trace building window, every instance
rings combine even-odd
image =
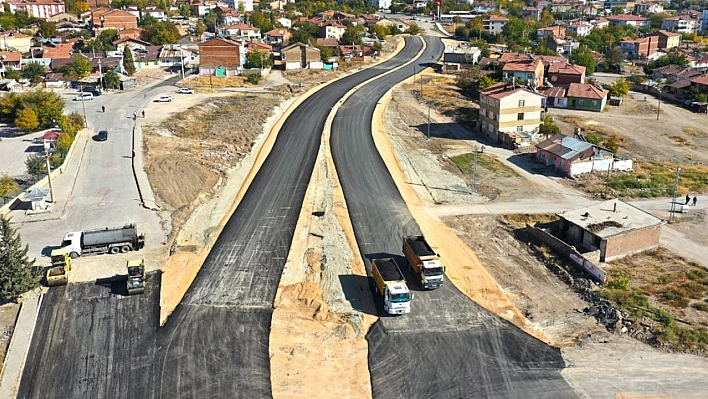
[[[518,107],[525,107],[525,100],[519,100],[518,103]]]
[[[556,80],[557,82],[557,76],[553,75],[552,77],[551,75],[551,81],[555,82]]]
[[[517,116],[517,120],[524,120],[524,113],[518,113]]]
[[[584,105],[584,100],[582,99],[580,99],[579,102],[580,105]]]
[[[518,131],[516,132],[523,132],[524,130],[523,126],[517,126],[516,130]]]
[[[596,106],[597,105],[597,101],[595,100],[593,100],[592,103],[593,106]]]

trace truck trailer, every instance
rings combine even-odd
[[[434,289],[440,287],[443,283],[443,275],[445,271],[445,267],[441,265],[439,254],[435,253],[422,235],[403,236],[403,252],[408,263],[415,274],[419,277],[421,285],[426,289]]]
[[[71,258],[75,258],[83,255],[111,253],[111,254],[124,253],[132,251],[136,251],[144,247],[145,239],[144,235],[139,235],[135,224],[129,224],[122,227],[98,229],[79,232],[71,232],[66,234],[61,246],[65,249]]]
[[[71,259],[65,249],[53,249],[50,255],[52,266],[46,271],[46,282],[47,286],[53,286],[68,285],[68,276],[71,269]]]
[[[383,298],[384,310],[391,315],[397,315],[410,313],[410,302],[411,296],[403,274],[394,259],[390,258],[381,258],[372,261],[372,272],[375,291],[379,293]]]

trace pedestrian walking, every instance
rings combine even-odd
[[[133,119],[136,120],[137,118],[137,112],[134,112],[133,115]]]
[[[697,197],[695,195],[693,198],[692,205],[695,206],[696,206],[697,201]]]
[[[145,118],[145,112],[146,111],[142,110],[142,117]]]
[[[691,199],[689,195],[690,194],[686,194],[686,198],[685,196],[686,200],[685,205],[688,205]]]
[[[105,106],[100,107],[102,108],[102,112],[105,113]]]

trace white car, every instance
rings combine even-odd
[[[178,93],[183,94],[193,94],[195,93],[194,90],[189,88],[183,87],[178,90]]]
[[[173,97],[168,95],[163,95],[154,100],[154,102],[171,102],[173,99]]]
[[[87,101],[92,100],[94,99],[94,95],[91,93],[84,92],[74,98],[73,101]]]

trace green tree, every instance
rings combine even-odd
[[[250,14],[250,24],[255,27],[259,29],[262,33],[270,31],[274,28],[270,16],[270,14],[266,15],[259,11],[256,11]]]
[[[398,35],[402,33],[400,29],[395,25],[392,25],[390,28],[390,33],[393,37],[394,36]]]
[[[144,26],[144,39],[154,45],[159,45],[172,44],[176,43],[180,36],[181,36],[178,29],[175,24],[169,21],[161,21]]]
[[[104,74],[103,78],[105,83],[107,87],[111,88],[115,88],[119,86],[120,84],[120,77],[117,72],[113,71],[115,70],[111,70]]]
[[[63,159],[68,152],[73,142],[73,136],[67,132],[63,132],[59,137],[56,144],[56,152],[60,154]]]
[[[246,81],[249,83],[254,84],[256,85],[260,83],[261,79],[261,74],[258,72],[250,72],[246,74]]]
[[[665,18],[670,17],[670,15],[665,13],[656,13],[658,14],[653,14],[648,18],[649,20],[650,26],[653,30],[657,30],[661,29],[661,27]]]
[[[625,96],[629,93],[630,85],[628,81],[622,78],[621,78],[614,81],[610,87],[609,92],[610,96],[621,97]]]
[[[579,48],[569,57],[569,61],[577,65],[584,66],[586,69],[586,75],[590,76],[594,74],[596,66],[596,62],[590,51],[586,48]]]
[[[503,27],[502,32],[507,44],[511,45],[514,44],[519,46],[524,47],[528,46],[529,42],[527,30],[530,27],[527,23],[520,19],[512,17]]]
[[[31,108],[24,108],[19,111],[14,122],[17,127],[25,131],[31,131],[35,129],[39,126],[39,122],[35,113]]]
[[[22,72],[10,66],[8,66],[6,71],[4,75],[4,77],[8,79],[12,79],[18,81],[22,78]]]
[[[123,65],[127,75],[132,76],[136,71],[136,67],[133,60],[133,56],[132,52],[127,45],[124,47],[123,56]]]
[[[28,174],[32,176],[34,180],[38,180],[42,176],[47,175],[46,163],[45,159],[39,154],[34,153],[27,156],[25,164]]]
[[[479,90],[483,90],[499,82],[492,78],[488,75],[484,75],[479,79],[478,88]]]
[[[372,45],[372,50],[376,52],[376,53],[380,53],[383,49],[383,45],[379,42],[377,42]]]
[[[33,83],[40,83],[46,75],[45,68],[41,63],[32,61],[32,62],[27,63],[22,71],[22,76],[27,79],[29,79]]]
[[[212,33],[216,33],[216,28],[219,24],[221,19],[220,13],[212,8],[203,18],[203,22],[206,26],[208,32]]]
[[[86,57],[80,54],[78,54],[73,56],[72,63],[68,65],[68,69],[67,72],[70,79],[79,79],[89,75],[92,69],[92,65],[90,60]]]
[[[22,94],[23,107],[29,107],[36,115],[40,128],[49,128],[54,126],[56,122],[60,119],[63,113],[64,103],[63,99],[56,92],[40,89],[26,92]]]
[[[380,25],[374,25],[369,28],[369,30],[371,33],[376,35],[379,40],[384,40],[386,36],[390,35],[390,29],[384,26]]]
[[[356,27],[346,27],[345,31],[339,41],[343,45],[351,45],[355,44],[357,45],[362,44],[363,41]]]
[[[550,114],[546,114],[544,117],[543,121],[539,128],[539,132],[543,134],[555,134],[560,133],[560,128],[554,123],[553,119]]]
[[[419,25],[415,24],[411,24],[405,32],[411,35],[416,35],[420,34],[420,29]]]
[[[183,4],[179,6],[179,15],[188,18],[192,16],[192,10],[190,6],[186,4]]]
[[[295,43],[297,42],[305,44],[310,43],[315,35],[317,31],[317,26],[308,21],[295,24],[294,28],[292,35],[291,43]]]
[[[39,278],[32,270],[35,260],[29,260],[27,253],[29,249],[28,245],[22,246],[21,237],[12,226],[10,220],[4,216],[0,216],[0,297],[7,301],[16,300],[20,295],[37,287],[39,282]]]
[[[57,36],[57,30],[56,23],[43,20],[39,21],[39,25],[37,33],[42,37],[47,38],[52,38]]]
[[[18,183],[13,178],[6,174],[0,178],[0,196],[3,200],[3,204],[5,204],[5,198],[15,194],[19,191],[20,187]]]
[[[84,125],[84,119],[82,115],[77,112],[73,112],[65,116],[63,114],[59,121],[59,126],[62,132],[69,134],[73,137],[77,134],[76,133],[82,129]]]

